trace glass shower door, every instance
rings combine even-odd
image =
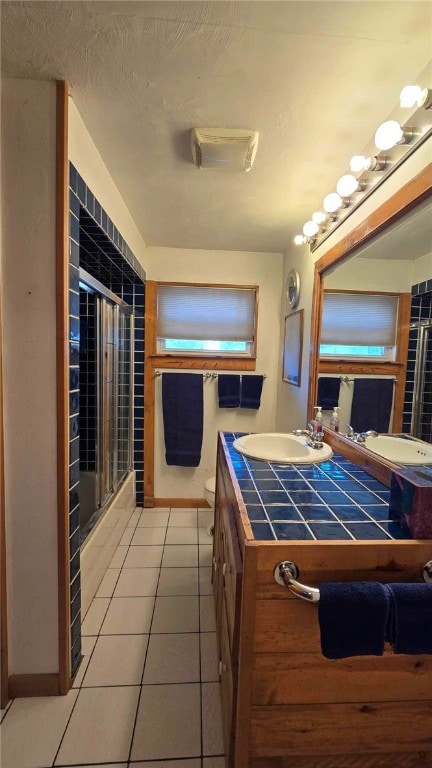
[[[411,434],[414,436],[427,442],[432,442],[432,366],[431,362],[432,358],[432,324],[420,324],[418,332],[418,338],[416,354],[416,364],[415,369],[412,425]]]
[[[133,344],[133,319],[132,308],[92,277],[80,269],[81,289],[80,302],[81,337],[80,352],[81,397],[80,406],[80,492],[81,496],[80,523],[83,542],[102,514],[105,507],[132,466],[133,424],[132,414],[133,400],[132,386]]]

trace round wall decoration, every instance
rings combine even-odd
[[[300,293],[300,278],[298,273],[295,269],[291,269],[288,274],[286,290],[287,297],[289,305],[291,309],[295,308],[298,302]]]

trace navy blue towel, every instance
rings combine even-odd
[[[376,582],[320,583],[320,600],[318,604],[318,612],[321,635],[321,646],[323,655],[331,659],[337,659],[361,655],[383,655],[386,627],[390,609],[390,596],[386,586]]]
[[[319,377],[318,382],[317,405],[322,407],[325,410],[333,409],[338,406],[340,387],[340,381],[339,377]]]
[[[164,431],[167,464],[188,467],[196,467],[200,464],[203,432],[203,374],[175,373],[163,373],[162,378],[162,396]]]
[[[226,374],[218,374],[218,386],[219,408],[237,408],[240,404],[240,375]]]
[[[388,623],[386,639],[392,644],[395,653],[404,654],[432,654],[432,584],[410,583],[387,584],[387,589],[390,595],[390,614]]]
[[[392,379],[355,379],[350,423],[356,432],[360,432],[370,430],[374,430],[385,433],[389,431],[389,425],[393,399],[393,394],[394,384]]]
[[[264,377],[261,375],[243,375],[241,383],[241,393],[240,408],[259,409]]]

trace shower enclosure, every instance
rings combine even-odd
[[[80,396],[79,419],[80,449],[80,517],[81,539],[82,543],[102,514],[107,503],[112,497],[132,466],[132,446],[133,432],[132,409],[133,319],[131,307],[85,271],[80,268]]]
[[[418,327],[418,334],[416,354],[416,360],[414,376],[414,388],[412,422],[411,434],[427,442],[432,442],[432,324],[428,323],[420,323]]]

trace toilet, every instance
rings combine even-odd
[[[205,484],[204,495],[211,508],[214,510],[215,504],[215,486],[216,478],[212,477],[207,480]]]
[[[207,480],[205,484],[204,495],[212,510],[214,511],[215,505],[215,486],[216,478],[212,477]],[[207,531],[210,536],[214,536],[214,522],[208,527]]]

